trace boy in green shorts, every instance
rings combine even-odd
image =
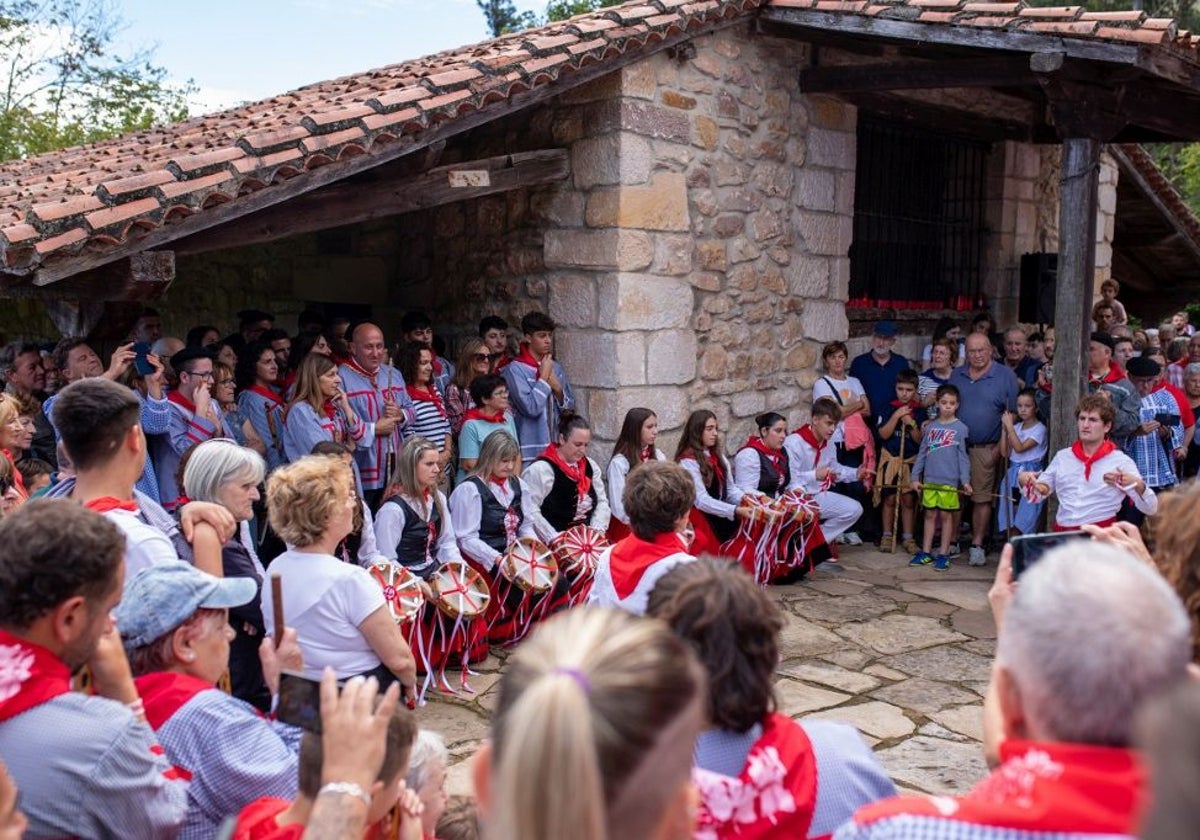
[[[970,465],[966,442],[968,433],[966,425],[957,419],[959,392],[955,385],[945,384],[938,387],[936,394],[937,417],[926,426],[912,471],[911,488],[921,495],[925,510],[924,521],[923,549],[915,554],[909,566],[923,566],[932,563],[936,570],[943,571],[951,567],[948,555],[953,529],[953,513],[959,509],[959,490],[968,495],[973,491],[970,484]],[[940,550],[936,557],[931,554],[934,533],[939,524],[941,528]]]

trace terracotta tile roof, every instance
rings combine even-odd
[[[1200,221],[1185,200],[1157,166],[1151,156],[1142,146],[1135,144],[1121,144],[1111,148],[1120,164],[1129,166],[1152,191],[1165,208],[1173,215],[1178,230],[1191,239],[1193,248],[1200,250]]]
[[[494,110],[498,117],[516,96],[553,84],[591,66],[653,47],[667,40],[755,10],[762,0],[633,0],[628,3],[531,30],[338,79],[322,82],[253,104],[122,137],[0,165],[0,271],[26,275],[47,261],[122,244],[132,237],[309,174],[321,167],[336,167],[354,157],[394,154],[395,146],[468,114]]]
[[[1157,45],[1200,64],[1200,36],[1179,28],[1173,19],[1148,17],[1144,11],[1089,12],[1081,6],[1035,7],[1022,0],[1015,2],[982,2],[978,0],[767,0],[763,7],[787,8],[856,15],[939,25],[952,25],[1047,34],[1055,34],[1137,45]]]

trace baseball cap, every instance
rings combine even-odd
[[[873,334],[885,337],[895,337],[898,332],[898,328],[895,322],[890,320],[882,320],[876,322],[873,329]]]
[[[130,650],[146,645],[178,627],[201,608],[223,609],[241,606],[253,600],[258,591],[258,583],[255,579],[242,577],[217,578],[182,561],[164,561],[142,569],[125,584],[123,595],[114,616],[125,647]]]

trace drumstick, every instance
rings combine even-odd
[[[280,573],[272,573],[271,578],[274,626],[274,645],[277,652],[281,643],[284,630],[284,616],[282,600],[282,581]]]

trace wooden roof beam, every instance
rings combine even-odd
[[[980,58],[945,60],[917,63],[909,62],[846,66],[815,67],[801,70],[799,76],[800,90],[807,93],[851,93],[910,89],[1036,86],[1038,74],[1055,72],[1063,68],[1065,54],[1057,51],[1030,55],[991,56]]]

